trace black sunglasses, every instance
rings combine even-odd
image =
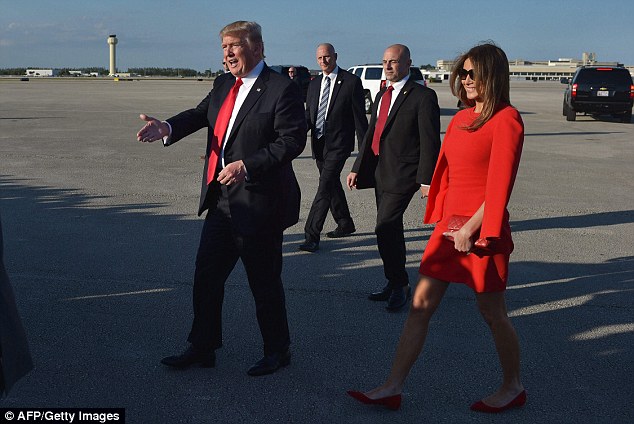
[[[473,69],[468,70],[464,69],[461,69],[459,72],[460,79],[462,80],[466,80],[467,76],[468,76],[473,80],[475,81],[475,74]]]

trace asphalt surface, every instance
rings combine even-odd
[[[183,349],[191,320],[191,289],[195,253],[203,220],[196,215],[206,136],[203,130],[169,148],[139,143],[135,138],[141,112],[163,119],[197,104],[211,87],[209,81],[0,80],[0,207],[5,235],[5,259],[37,367],[0,402],[0,407],[125,407],[128,423],[510,423],[634,423],[633,353],[634,339],[634,125],[579,116],[576,122],[567,122],[562,114],[563,85],[552,82],[512,82],[512,101],[522,114],[527,129],[523,157],[509,209],[516,248],[512,256],[507,301],[522,347],[522,376],[529,395],[526,407],[496,416],[473,414],[468,406],[496,389],[501,377],[492,337],[476,309],[473,293],[463,285],[452,285],[434,318],[426,346],[407,381],[402,409],[396,412],[366,407],[345,396],[348,389],[367,390],[381,383],[388,371],[406,313],[391,314],[365,296],[385,283],[373,233],[375,214],[373,191],[366,190],[347,193],[357,232],[353,237],[335,240],[323,239],[318,254],[297,251],[318,179],[309,146],[293,163],[302,187],[301,222],[285,232],[283,273],[292,338],[292,364],[274,375],[256,378],[245,375],[248,367],[262,356],[253,302],[241,263],[227,281],[224,314],[225,339],[215,369],[168,370],[158,360]],[[414,285],[421,254],[432,228],[421,224],[425,202],[415,197],[405,216],[409,274]],[[443,132],[457,107],[446,83],[431,85],[439,94]],[[324,232],[334,229],[335,223],[328,217]]]

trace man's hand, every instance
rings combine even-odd
[[[144,114],[140,114],[140,119],[146,122],[146,123],[137,134],[137,140],[141,142],[153,142],[161,139],[166,136],[169,136],[169,126],[165,123]]]
[[[429,193],[429,186],[421,185],[421,198],[425,199],[424,198],[428,197]]]
[[[347,176],[346,180],[348,188],[351,190],[354,188],[356,188],[357,178],[357,173],[352,172]]]
[[[247,174],[246,172],[246,168],[242,160],[230,163],[223,168],[220,172],[217,179],[221,184],[226,185],[230,185],[243,182],[246,178]]]

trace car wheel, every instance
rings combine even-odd
[[[575,121],[576,119],[576,112],[570,107],[567,108],[566,120],[569,121]]]
[[[621,119],[622,122],[625,123],[630,123],[632,118],[632,110],[630,110],[624,114]]]
[[[366,92],[365,95],[365,110],[366,114],[371,114],[372,102],[371,96],[369,92]]]

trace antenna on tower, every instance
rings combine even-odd
[[[584,52],[582,55],[582,59],[583,65],[592,65],[596,63],[596,53],[592,52],[588,53],[589,52]]]

